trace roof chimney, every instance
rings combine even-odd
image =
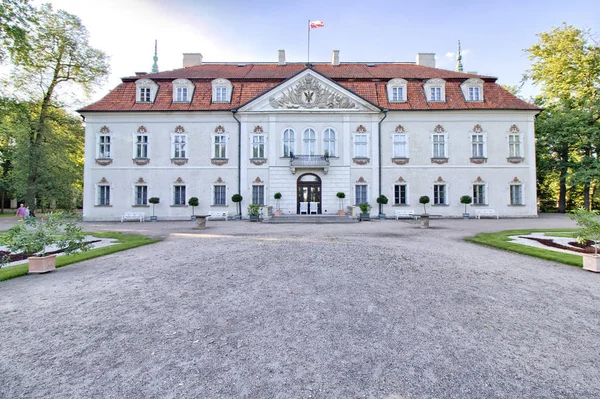
[[[339,50],[333,50],[332,55],[332,65],[337,66],[341,65],[340,64],[339,55]]]
[[[278,64],[279,66],[283,66],[287,64],[286,63],[285,50],[281,49],[282,50],[278,50]]]
[[[435,68],[435,53],[418,53],[416,57],[416,63],[417,65]]]
[[[203,59],[203,57],[201,53],[183,53],[183,66],[184,68],[198,65],[202,65]]]

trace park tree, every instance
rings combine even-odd
[[[90,46],[88,42],[89,35],[79,18],[62,10],[54,11],[51,5],[45,4],[36,12],[36,24],[30,35],[28,50],[15,55],[14,60],[15,70],[11,77],[12,83],[19,93],[27,93],[26,101],[31,108],[28,115],[31,119],[25,141],[19,141],[20,148],[27,150],[20,154],[20,159],[26,166],[27,176],[22,178],[25,185],[25,201],[29,204],[34,204],[36,199],[47,188],[45,174],[53,168],[46,162],[54,162],[55,167],[60,160],[52,159],[43,147],[59,142],[53,135],[73,133],[72,129],[59,129],[54,123],[59,116],[54,112],[56,108],[64,107],[65,103],[61,97],[70,90],[82,90],[85,94],[89,94],[100,85],[109,72],[108,58],[105,53]]]
[[[35,22],[35,16],[33,7],[29,4],[29,0],[2,0],[0,3],[0,62],[5,61],[9,55],[15,55],[27,51],[29,45],[27,33]]]

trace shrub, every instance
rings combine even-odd
[[[194,214],[194,208],[197,206],[199,206],[199,201],[197,197],[191,197],[188,201],[188,205],[192,206],[192,217]]]
[[[370,212],[372,208],[372,207],[367,201],[366,203],[362,203],[358,205],[361,210],[362,213],[365,214]]]
[[[427,214],[426,207],[426,203],[427,205],[430,201],[430,199],[429,197],[425,195],[426,196],[421,196],[419,199],[419,203],[423,204],[424,208],[424,213]]]

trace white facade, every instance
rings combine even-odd
[[[279,191],[282,195],[279,205],[284,214],[298,214],[299,179],[306,174],[320,178],[320,201],[318,213],[336,215],[339,208],[338,191],[346,194],[345,205],[353,205],[364,196],[373,206],[372,215],[379,212],[376,200],[380,193],[388,197],[389,202],[382,210],[390,216],[397,207],[422,211],[419,196],[430,196],[429,213],[450,217],[461,217],[465,207],[458,200],[463,195],[474,196],[479,203],[468,207],[472,214],[477,207],[493,208],[503,217],[531,217],[537,215],[534,134],[535,110],[383,110],[314,71],[307,69],[235,110],[200,112],[97,112],[82,110],[86,120],[84,215],[85,220],[117,220],[124,212],[143,211],[149,216],[153,213],[147,198],[160,197],[155,213],[162,220],[188,219],[192,212],[187,203],[190,197],[199,197],[200,205],[195,210],[195,214],[206,214],[212,210],[227,210],[231,217],[238,212],[230,197],[238,192],[243,196],[242,211],[246,215],[247,206],[263,191],[265,205],[278,205],[272,195]],[[318,166],[301,166],[303,155]],[[177,140],[184,140],[184,156],[179,152],[183,148]],[[321,106],[310,101],[324,101]],[[293,130],[294,142],[289,140]]]

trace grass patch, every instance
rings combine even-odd
[[[508,251],[544,259],[575,266],[582,267],[582,256],[545,249],[518,244],[510,241],[508,237],[513,236],[528,235],[535,232],[551,236],[572,237],[576,229],[555,229],[551,230],[545,229],[534,229],[530,230],[508,230],[491,233],[482,233],[470,238],[466,238],[466,241],[472,242],[478,244],[494,247]]]
[[[73,254],[60,256],[56,258],[56,267],[58,268],[79,262],[141,246],[158,242],[159,240],[146,237],[141,235],[129,234],[125,234],[113,232],[85,232],[89,235],[100,238],[108,238],[119,239],[118,243],[106,247],[98,248],[85,252],[81,252]],[[0,281],[4,281],[9,279],[27,274],[28,270],[28,263],[7,267],[0,269]]]

